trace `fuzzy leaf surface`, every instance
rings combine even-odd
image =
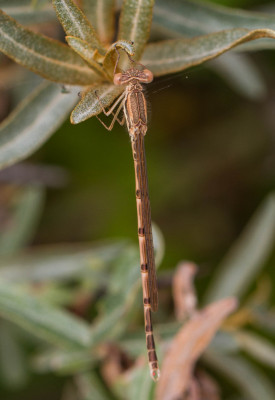
[[[68,94],[61,93],[61,88],[54,84],[50,83],[43,83],[39,87],[18,106],[0,126],[0,168],[3,168],[27,157],[37,150],[55,131],[65,119],[67,115],[76,102],[76,94],[72,93]]]
[[[146,48],[142,58],[142,63],[153,72],[155,76],[159,76],[180,71],[199,64],[216,57],[243,43],[264,37],[275,38],[275,31],[265,29],[261,30],[233,29],[210,34],[190,39],[178,39],[163,41],[156,43],[149,44]]]
[[[135,50],[135,54],[134,56],[135,60],[139,60],[143,52],[150,33],[152,17],[154,2],[154,0],[124,0],[121,13],[119,24],[119,28],[118,39],[130,41],[134,42]]]
[[[9,57],[18,63],[47,79],[53,81],[66,84],[79,85],[87,85],[96,81],[98,77],[74,51],[60,42],[35,33],[19,24],[13,19],[0,10],[0,50]]]
[[[91,47],[89,43],[79,38],[71,36],[66,36],[66,40],[70,47],[86,61],[87,61],[95,72],[102,76],[104,76],[104,74],[102,68],[99,63],[96,62],[94,57],[95,55],[96,49],[95,51],[93,47]]]
[[[112,85],[113,84],[99,84],[93,86],[83,93],[81,101],[76,106],[71,114],[71,123],[76,124],[86,120],[91,117],[96,115],[102,112],[102,107],[99,102],[96,93],[99,97],[104,107],[109,107],[114,101],[122,92],[124,89],[124,87]],[[112,119],[111,115],[109,119]]]
[[[0,7],[5,13],[14,18],[19,22],[23,24],[30,24],[39,23],[47,21],[56,20],[56,16],[52,7],[50,3],[42,5],[38,7],[35,7],[32,5],[30,0],[16,0],[10,1],[0,0]]]
[[[84,12],[91,24],[94,28],[101,42],[106,43],[111,43],[113,39],[115,31],[115,4],[114,0],[82,0],[82,8]]]
[[[76,5],[72,0],[53,0],[53,5],[56,11],[56,13],[65,31],[68,36],[73,36],[83,40],[89,43],[92,48],[97,49],[100,53],[104,54],[104,50],[100,43],[96,33],[94,29],[91,25],[86,17],[80,9]]]

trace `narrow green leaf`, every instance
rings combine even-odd
[[[267,85],[262,75],[254,62],[245,55],[230,52],[212,61],[208,64],[212,69],[216,70],[218,74],[222,76],[225,81],[238,93],[252,100],[261,100],[267,95]]]
[[[139,264],[139,255],[136,247],[128,247],[116,260],[116,262],[112,269],[112,273],[109,277],[108,293],[101,302],[100,305],[99,315],[97,319],[93,324],[91,332],[92,341],[94,345],[108,338],[108,340],[116,338],[125,330],[125,326],[128,322],[126,317],[133,307],[137,307],[136,297],[141,285],[140,274],[138,266]],[[142,299],[140,296],[140,306],[142,303]]]
[[[237,331],[233,334],[235,339],[241,348],[243,350],[253,357],[258,361],[270,367],[275,368],[275,348],[274,344],[270,342],[266,339],[260,336],[250,332],[241,331]]]
[[[242,28],[246,28],[250,30],[268,29],[274,30],[275,19],[275,15],[271,13],[267,14],[226,7],[205,1],[191,0],[171,0],[168,2],[165,0],[158,0],[154,9],[154,17],[153,21],[154,25],[157,29],[173,36],[176,35],[192,37],[204,34],[221,31],[225,29]]]
[[[268,310],[260,308],[259,310],[255,309],[252,309],[252,313],[253,323],[257,328],[263,329],[272,334],[273,336],[275,333],[275,311],[271,309],[272,310]]]
[[[65,119],[67,114],[76,102],[76,95],[73,93],[67,94],[61,93],[61,88],[56,85],[48,83],[43,83],[13,111],[7,119],[0,125],[0,168],[10,165],[29,156],[37,149],[52,135]]]
[[[106,388],[106,384],[102,381],[96,373],[92,371],[89,372],[76,376],[75,381],[79,390],[80,395],[82,400],[113,400],[109,392]]]
[[[66,40],[70,47],[77,53],[86,61],[88,62],[94,71],[106,79],[106,75],[105,75],[101,65],[96,61],[97,57],[96,56],[97,50],[96,50],[92,47],[91,47],[89,43],[83,40],[76,37],[70,36],[66,36]]]
[[[132,376],[131,385],[128,385],[128,389],[127,394],[129,399],[142,400],[152,400],[156,397],[152,395],[155,387],[155,384],[148,372],[148,366],[145,361],[145,365],[138,365],[132,372]],[[122,394],[125,393],[125,389],[122,387]]]
[[[44,191],[42,187],[36,186],[26,187],[19,194],[15,205],[13,214],[11,217],[11,225],[10,223],[7,230],[2,229],[0,233],[0,256],[3,257],[4,255],[11,254],[28,244],[32,238],[42,210],[44,195]]]
[[[82,0],[82,8],[84,13],[95,29],[99,38],[102,43],[111,43],[114,37],[115,31],[115,4],[114,0],[95,0],[91,1],[89,0]]]
[[[114,101],[122,92],[125,88],[121,86],[117,86],[110,84],[105,84],[100,84],[90,87],[87,91],[83,92],[81,101],[76,106],[71,114],[71,123],[76,124],[84,121],[91,117],[96,115],[102,112],[102,106],[98,101],[98,97],[99,97],[104,107],[109,107]]]
[[[36,293],[36,297],[40,300],[56,307],[64,307],[68,306],[69,307],[73,304],[75,304],[75,299],[86,295],[87,297],[94,291],[92,287],[91,290],[78,288],[71,288],[62,286],[58,283],[50,282],[45,285],[42,290]],[[88,283],[87,286],[88,288]],[[28,287],[30,286],[25,286]]]
[[[58,41],[54,40],[33,32],[25,28],[0,10],[0,51],[1,51],[18,63],[47,79],[57,82],[75,85],[87,85],[96,81],[98,77],[76,53],[67,46]]]
[[[45,2],[39,7],[33,7],[30,0],[25,0],[9,1],[0,0],[0,7],[5,13],[14,18],[19,22],[23,24],[31,24],[44,22],[54,20],[57,18],[52,7],[51,4]]]
[[[238,297],[242,296],[263,267],[274,246],[275,238],[275,197],[273,193],[267,198],[253,217],[238,240],[233,246],[228,254],[219,266],[217,275],[212,282],[210,287],[206,295],[206,303],[231,295]]]
[[[123,250],[126,243],[121,241],[117,242],[105,242],[94,245],[80,245],[74,244],[38,247],[30,252],[20,252],[12,257],[6,258],[1,258],[0,274],[1,278],[10,282],[30,283],[34,282],[65,281],[72,279],[84,279],[87,281],[92,281],[98,287],[106,282],[106,270],[112,260],[117,258]]]
[[[268,400],[273,400],[275,397],[275,391],[271,382],[262,374],[260,370],[251,364],[251,363],[240,356],[227,356],[207,350],[203,358],[212,368],[216,369],[218,373],[224,376],[235,384],[247,399],[252,400],[257,400],[261,399]]]
[[[142,63],[145,65],[157,76],[180,71],[193,66],[198,65],[208,60],[212,59],[237,46],[243,43],[263,37],[275,38],[275,31],[269,30],[257,30],[251,31],[247,29],[232,29],[234,30],[223,31],[190,39],[176,39],[149,44],[146,48],[142,58]]]
[[[96,49],[103,55],[105,54],[105,50],[100,43],[96,33],[94,29],[89,22],[86,17],[83,13],[76,5],[72,0],[53,0],[53,5],[56,11],[56,13],[65,31],[68,36],[73,36],[83,40],[89,43],[92,48]]]
[[[273,50],[275,49],[275,45],[274,40],[273,40],[269,38],[264,39],[264,38],[256,41],[248,42],[241,45],[234,49],[237,52],[256,51],[263,50]]]
[[[229,354],[235,353],[239,351],[239,346],[236,339],[232,333],[228,331],[222,330],[220,330],[213,339],[209,347],[218,353]]]
[[[26,363],[24,351],[23,346],[21,346],[15,333],[13,328],[10,324],[5,321],[1,320],[0,331],[0,370],[1,380],[5,385],[11,389],[18,389],[25,385],[28,378],[28,368],[26,368]]]
[[[31,296],[18,287],[11,286],[6,283],[0,282],[0,315],[4,318],[27,330],[32,334],[38,337],[56,345],[78,348],[87,348],[90,344],[90,331],[89,327],[84,321],[80,320],[66,312],[57,309]]]
[[[151,26],[152,17],[154,2],[154,0],[124,0],[123,2],[121,14],[119,22],[119,28],[118,39],[130,41],[134,42],[135,52],[134,56],[135,60],[139,60],[144,50],[146,44],[149,37]]]
[[[64,350],[54,349],[35,356],[32,360],[31,364],[35,371],[41,373],[45,373],[54,372],[60,374],[72,374],[86,370],[90,369],[94,362],[92,354],[86,350]]]

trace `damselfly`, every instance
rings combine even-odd
[[[125,85],[125,90],[107,112],[104,107],[99,97],[97,96],[103,112],[108,116],[112,114],[113,118],[108,127],[99,117],[97,117],[107,130],[111,130],[116,120],[121,126],[126,122],[131,141],[135,171],[137,213],[138,223],[138,231],[140,255],[140,263],[143,293],[144,315],[146,340],[151,377],[156,381],[160,375],[154,340],[151,314],[151,310],[156,311],[158,307],[158,298],[156,274],[153,242],[151,220],[151,213],[148,189],[148,184],[145,153],[144,142],[144,137],[147,131],[147,106],[145,97],[143,91],[142,83],[150,83],[153,79],[153,74],[141,64],[137,63],[127,54],[132,66],[125,71],[117,73],[117,68],[120,55],[117,49],[117,59],[114,71],[114,78],[113,80],[115,85]],[[124,112],[123,116],[120,120],[119,115],[123,107]]]

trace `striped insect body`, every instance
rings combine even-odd
[[[138,231],[138,235],[140,254],[140,266],[142,282],[145,329],[147,351],[151,376],[156,382],[159,378],[160,374],[154,341],[151,311],[157,311],[158,305],[158,298],[156,272],[153,242],[150,205],[144,141],[144,137],[147,131],[147,106],[145,97],[143,91],[142,83],[150,83],[153,79],[153,73],[140,64],[135,63],[128,55],[129,59],[133,66],[125,71],[116,73],[119,58],[119,54],[117,50],[118,57],[115,65],[114,78],[114,85],[125,85],[125,90],[108,111],[105,110],[98,96],[98,100],[105,115],[113,115],[112,123],[108,126],[98,117],[101,123],[110,131],[116,121],[122,125],[126,122],[131,142],[134,163],[136,188],[135,187],[137,209]],[[123,118],[119,120],[119,114],[123,107],[124,114]],[[138,64],[142,69],[137,68]]]

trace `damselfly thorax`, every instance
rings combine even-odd
[[[114,73],[114,85],[125,85],[125,90],[107,112],[98,96],[98,100],[105,115],[113,115],[112,123],[108,126],[98,117],[101,123],[110,131],[116,121],[122,125],[126,122],[131,141],[135,171],[137,213],[138,225],[138,232],[140,255],[140,265],[142,281],[144,313],[145,329],[148,358],[151,375],[154,380],[158,380],[160,374],[158,364],[154,340],[151,314],[151,310],[156,311],[158,307],[158,298],[156,272],[151,221],[151,212],[148,188],[148,184],[145,151],[144,144],[144,136],[147,131],[147,106],[142,85],[144,83],[150,83],[153,79],[153,73],[140,64],[135,63],[129,56],[132,67],[123,72],[116,73],[119,58],[119,54],[117,50],[118,56]],[[120,120],[119,115],[123,107],[124,114]]]

